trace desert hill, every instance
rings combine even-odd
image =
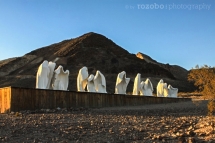
[[[135,55],[139,58],[144,60],[148,63],[152,63],[157,65],[171,72],[176,79],[183,80],[187,80],[187,77],[188,71],[182,67],[181,67],[177,65],[172,65],[160,63],[153,59],[151,57],[140,52],[139,52]]]
[[[150,57],[144,54],[140,53],[136,55],[130,53],[121,47],[116,44],[111,40],[102,35],[95,33],[91,32],[83,35],[79,37],[67,40],[48,46],[37,49],[28,53],[21,57],[12,58],[0,61],[0,87],[8,86],[12,86],[27,87],[34,88],[36,80],[35,77],[38,68],[41,63],[45,60],[56,62],[57,66],[62,65],[66,71],[67,68],[70,72],[69,83],[69,90],[76,91],[76,80],[79,69],[84,66],[88,67],[89,74],[95,74],[98,69],[105,75],[107,84],[107,92],[113,93],[114,91],[117,74],[122,71],[126,71],[127,75],[131,80],[128,86],[128,92],[132,92],[133,84],[134,79],[137,73],[141,73],[142,77],[142,80],[144,80],[148,77],[151,79],[155,89],[158,81],[163,78],[165,82],[170,83],[174,87],[178,87],[180,91],[193,91],[193,86],[187,82],[187,75],[188,71],[180,66],[175,65],[163,64],[158,62],[154,60]]]

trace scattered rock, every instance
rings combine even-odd
[[[16,113],[12,111],[12,112],[9,113],[12,115],[14,115]]]
[[[187,134],[189,136],[194,136],[195,134],[196,133],[192,131],[188,131]]]
[[[149,106],[153,109],[148,109],[147,114],[144,109],[138,110],[140,109],[130,110],[136,107],[130,107],[125,110],[118,110],[122,107],[117,107],[117,110],[103,109],[72,108],[68,109],[65,108],[61,109],[46,109],[31,111],[31,114],[26,114],[30,111],[22,111],[16,113],[12,116],[7,114],[0,114],[0,142],[23,142],[24,140],[28,142],[95,142],[140,142],[144,140],[144,142],[164,142],[162,143],[170,142],[174,143],[183,142],[189,142],[191,143],[204,141],[213,143],[214,141],[211,123],[207,124],[204,123],[204,128],[196,128],[195,125],[208,120],[207,116],[189,116],[189,112],[184,112],[189,109],[178,110],[186,106],[179,105],[180,108],[176,110],[177,114],[169,116],[165,113],[171,114],[175,110],[160,110],[158,109],[163,108],[167,105],[158,105]],[[149,107],[148,105],[140,108]]]
[[[20,116],[20,114],[21,113],[17,112],[16,111],[15,116]]]
[[[186,143],[186,141],[185,137],[179,137],[178,142],[179,143]]]

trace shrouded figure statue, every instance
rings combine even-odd
[[[80,91],[85,91],[86,85],[87,85],[88,75],[88,71],[87,67],[83,66],[85,67],[82,67],[79,71],[77,79],[77,90]]]
[[[141,75],[139,72],[136,77],[135,77],[133,89],[133,95],[139,95],[139,94],[141,87],[141,83],[140,85],[141,81]]]
[[[163,97],[164,95],[164,87],[163,89],[164,83],[162,79],[158,82],[157,87],[157,97]]]
[[[165,97],[169,97],[169,93],[167,85],[167,83],[164,83],[163,86],[163,96]]]
[[[178,88],[173,88],[170,84],[168,85],[169,97],[173,97],[177,98],[178,90]]]
[[[106,90],[106,81],[104,76],[101,72],[97,70],[96,75],[95,74],[94,80],[95,88],[96,92],[103,93],[107,93]]]
[[[119,73],[117,77],[115,89],[115,94],[126,94],[126,92],[127,86],[130,80],[130,78],[126,78],[126,73],[127,72],[123,71]]]
[[[88,77],[87,84],[87,91],[90,92],[96,92],[95,88],[94,79],[94,75],[92,74]]]
[[[49,80],[49,76],[50,70],[48,66],[48,61],[45,60],[39,67],[37,72],[36,81],[36,88],[43,89],[47,89],[48,84]]]
[[[53,76],[52,86],[54,90],[67,90],[69,82],[69,70],[64,71],[62,66],[60,65],[54,72],[54,78]]]
[[[56,65],[57,64],[53,62],[49,62],[48,65],[50,71],[49,74],[49,78],[47,86],[47,89],[52,89],[51,82],[52,79],[54,74],[54,70]]]
[[[150,80],[147,78],[145,82],[143,80],[141,83],[140,95],[153,96],[152,91],[153,93],[153,86]]]

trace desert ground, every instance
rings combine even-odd
[[[91,142],[102,143],[157,143],[161,142],[170,143],[195,143],[195,142],[199,143],[203,142],[210,143],[215,143],[215,117],[207,116],[207,100],[202,100],[198,99],[193,101],[176,103],[162,104],[124,107],[116,107],[96,109],[75,108],[67,109],[60,109],[60,108],[52,110],[48,109],[32,111],[22,111],[18,113],[0,114],[0,142],[16,143],[28,143],[26,142],[43,143],[57,142],[64,143],[83,143]]]

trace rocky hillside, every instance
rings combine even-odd
[[[121,47],[116,44],[111,40],[102,35],[95,33],[91,32],[76,38],[67,40],[45,47],[40,48],[30,52],[23,56],[22,57],[12,58],[6,60],[0,61],[0,87],[9,86],[14,86],[34,88],[36,83],[35,77],[38,67],[42,62],[44,60],[53,61],[57,64],[56,69],[60,65],[62,65],[66,71],[67,68],[70,72],[69,90],[76,90],[76,80],[79,69],[87,65],[89,74],[95,74],[98,69],[105,75],[107,83],[107,91],[113,94],[115,85],[117,74],[122,71],[126,71],[127,75],[131,80],[128,86],[128,92],[132,92],[133,84],[134,79],[137,73],[142,73],[142,79],[145,80],[148,76],[152,81],[155,88],[158,81],[162,78],[168,83],[172,84],[173,87],[178,87],[180,91],[192,91],[193,89],[192,85],[188,83],[186,79],[187,71],[179,66],[166,65],[158,62],[146,55],[139,53],[137,55],[131,54],[127,51]]]
[[[151,57],[140,52],[139,52],[135,55],[139,58],[142,59],[148,63],[152,63],[157,65],[171,72],[175,78],[179,80],[183,80],[186,81],[187,79],[188,71],[185,69],[177,65],[172,65],[160,63],[153,59]]]

